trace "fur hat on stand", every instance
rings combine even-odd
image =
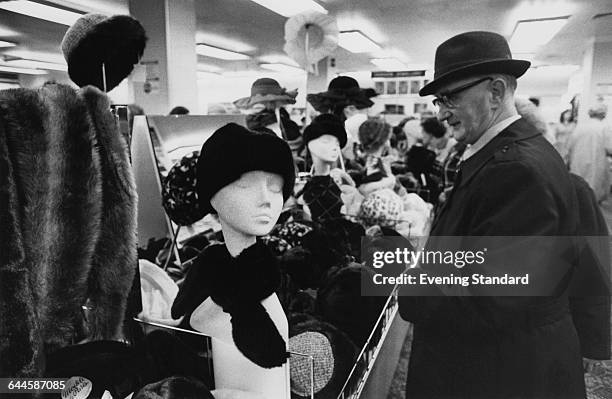
[[[117,15],[109,17],[101,14],[86,14],[78,19],[67,31],[61,43],[61,48],[68,65],[68,73],[72,81],[80,87],[92,85],[102,90],[110,91],[114,88],[133,71],[134,65],[138,63],[143,54],[147,39],[145,31],[140,22],[128,15]],[[102,65],[104,65],[106,87],[104,87],[104,80]]]
[[[344,124],[337,116],[330,114],[320,114],[305,128],[303,135],[303,146],[307,146],[309,142],[318,138],[324,135],[334,135],[338,140],[341,149],[347,144],[347,133]]]
[[[264,171],[282,176],[283,180],[283,197],[286,201],[292,193],[295,180],[295,169],[291,152],[286,142],[278,137],[265,133],[259,133],[251,131],[235,123],[229,123],[214,132],[212,136],[205,141],[202,147],[196,168],[197,190],[201,208],[205,215],[209,213],[216,213],[210,202],[211,198],[224,187],[239,179],[241,175],[250,171]]]

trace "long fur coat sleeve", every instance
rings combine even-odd
[[[49,84],[35,90],[23,89],[0,91],[0,206],[0,372],[0,376],[43,376],[45,354],[72,343],[76,326],[81,320],[81,307],[89,299],[95,308],[93,322],[94,338],[112,339],[118,336],[136,262],[135,219],[136,196],[126,146],[120,144],[120,136],[110,115],[106,96],[95,89],[85,88],[78,92],[68,86]]]

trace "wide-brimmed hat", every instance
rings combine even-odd
[[[250,171],[263,171],[277,174],[283,177],[283,197],[286,201],[292,193],[295,180],[295,171],[292,154],[286,142],[274,135],[254,132],[234,123],[229,123],[217,130],[213,134],[202,146],[196,167],[196,191],[203,215],[214,212],[210,200],[216,193],[224,187],[239,179],[241,175]]]
[[[80,87],[91,85],[103,90],[102,64],[104,64],[106,81],[106,90],[110,91],[129,75],[143,54],[147,38],[144,29],[139,21],[128,15],[117,15],[109,17],[101,14],[86,14],[78,19],[67,31],[62,40],[61,48],[68,65],[68,73],[72,81]]]
[[[270,78],[259,78],[251,85],[251,95],[248,97],[240,98],[232,103],[237,107],[243,109],[249,108],[255,104],[267,101],[275,101],[288,104],[293,104],[297,101],[295,99],[297,96],[297,89],[292,91],[288,91],[280,86],[279,82]]]
[[[420,97],[436,93],[443,85],[451,81],[478,74],[495,73],[508,74],[518,78],[524,74],[531,65],[530,61],[512,59],[512,55],[508,43],[504,37],[494,32],[478,31],[473,31],[457,35],[449,39],[437,47],[435,58],[435,64],[434,79],[419,91]]]
[[[347,76],[338,76],[330,81],[327,91],[314,94],[307,94],[307,101],[319,112],[325,113],[338,106],[345,106],[354,105],[359,109],[370,108],[374,103],[369,99],[378,95],[372,88],[362,89],[356,80]]]

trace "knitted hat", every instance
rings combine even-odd
[[[61,43],[61,48],[68,65],[68,73],[73,82],[80,87],[92,85],[104,91],[102,71],[102,65],[104,64],[106,83],[106,90],[110,91],[129,75],[142,56],[147,39],[144,28],[136,19],[127,15],[117,15],[109,17],[99,14],[88,14],[81,17],[68,29]]]
[[[378,95],[372,88],[364,89],[360,88],[358,82],[353,78],[346,76],[338,76],[330,81],[327,91],[314,94],[307,94],[307,101],[319,112],[325,113],[337,107],[345,107],[350,105],[354,105],[359,109],[370,108],[374,103],[369,99]]]
[[[305,129],[303,135],[303,145],[306,146],[309,142],[318,138],[324,135],[332,135],[337,137],[341,148],[345,146],[347,142],[347,135],[344,124],[338,117],[332,114],[320,114]]]
[[[370,152],[374,152],[384,145],[388,140],[391,134],[391,126],[382,120],[381,119],[373,118],[374,119],[369,119],[362,123],[359,128],[359,139],[365,151]]]
[[[133,399],[214,399],[214,397],[207,387],[201,382],[193,378],[189,378],[182,376],[173,376],[154,383],[149,384],[143,387],[139,392],[134,395]]]
[[[253,132],[235,123],[229,123],[216,131],[202,146],[196,169],[197,189],[200,205],[204,215],[215,212],[210,203],[211,198],[224,187],[239,179],[241,175],[250,171],[263,171],[277,174],[283,177],[283,197],[286,201],[293,192],[295,173],[292,154],[287,144],[281,139],[270,134]]]
[[[313,319],[307,319],[299,323],[290,326],[289,352],[312,356],[314,361],[314,384],[311,384],[312,376],[311,372],[313,364],[309,357],[292,354],[290,360],[290,374],[292,398],[310,398],[311,385],[313,389],[315,398],[319,399],[336,398],[340,392],[350,372],[357,355],[357,348],[346,335],[330,324]]]
[[[189,226],[203,218],[206,214],[200,205],[198,198],[196,187],[196,167],[198,160],[199,152],[195,151],[185,156],[171,168],[164,181],[162,189],[162,204],[169,218],[178,225]]]
[[[233,102],[236,107],[244,109],[249,108],[255,104],[267,101],[275,101],[287,104],[295,104],[297,95],[297,89],[289,92],[284,88],[282,88],[278,82],[271,78],[260,78],[253,83],[251,89],[251,95],[248,97],[241,98]]]

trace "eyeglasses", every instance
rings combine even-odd
[[[493,77],[486,77],[466,84],[445,93],[442,93],[438,96],[432,101],[434,106],[439,107],[441,104],[448,108],[454,108],[457,106],[456,101],[456,95],[461,92],[466,90],[488,80],[493,80]]]

